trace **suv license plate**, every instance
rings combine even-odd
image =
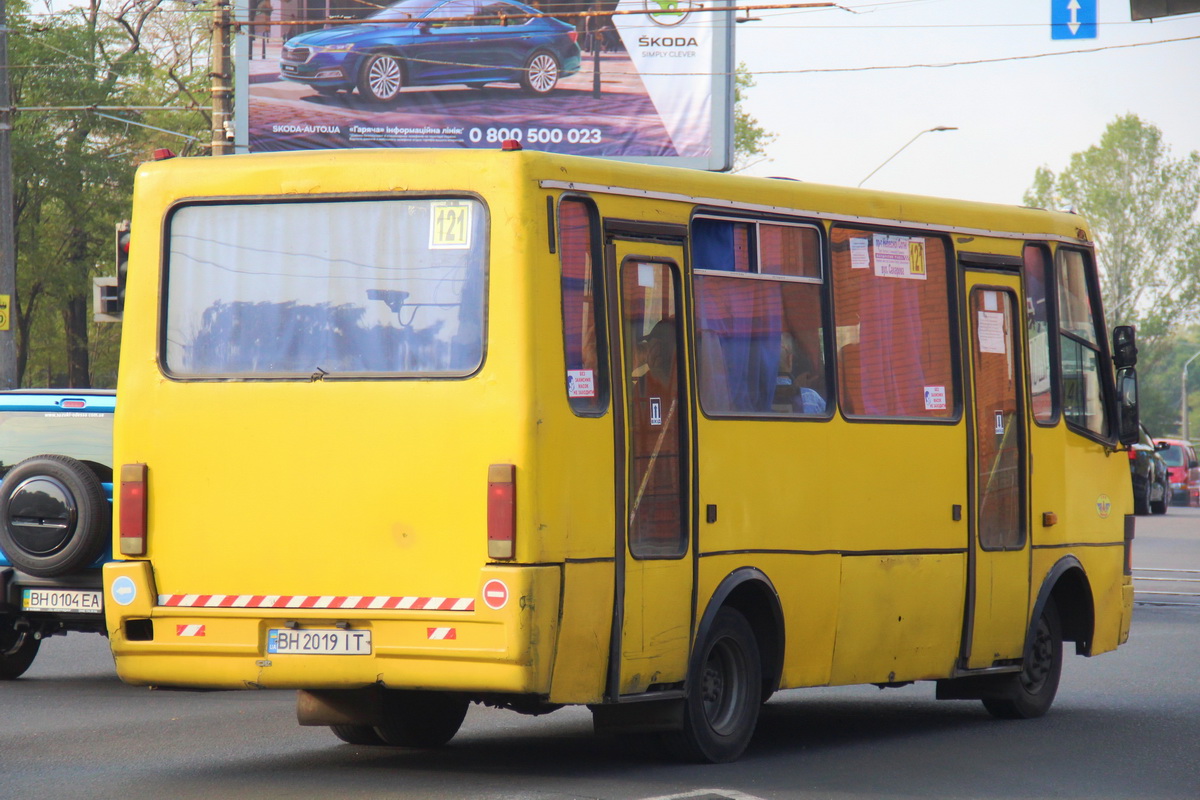
[[[43,589],[27,589],[22,591],[22,608],[26,611],[88,613],[99,614],[103,613],[102,591],[96,590]]]
[[[270,654],[354,655],[370,655],[372,651],[371,631],[367,630],[313,629],[309,630],[289,629],[269,629],[266,651]]]

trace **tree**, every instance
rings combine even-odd
[[[127,215],[135,161],[156,146],[178,146],[179,137],[154,129],[208,128],[204,110],[190,111],[191,121],[169,107],[188,107],[205,77],[205,62],[196,63],[188,49],[190,29],[179,13],[161,14],[164,0],[91,0],[58,14],[32,14],[25,0],[15,0],[11,29],[14,105],[18,107],[13,132],[17,267],[16,311],[18,375],[23,385],[47,383],[70,387],[92,386],[95,345],[89,311],[92,278],[113,268],[113,222]],[[114,335],[101,335],[104,384],[115,374]]]
[[[1071,207],[1089,221],[1097,243],[1097,256],[1106,311],[1115,324],[1137,324],[1142,343],[1149,345],[1169,333],[1197,309],[1200,298],[1200,228],[1195,217],[1200,197],[1200,153],[1194,152],[1179,160],[1173,160],[1159,130],[1131,114],[1115,119],[1106,129],[1099,144],[1072,156],[1069,167],[1057,176],[1044,166],[1037,171],[1032,188],[1025,195],[1025,203],[1045,207]]]
[[[1174,343],[1200,307],[1200,223],[1196,219],[1200,200],[1200,153],[1195,152],[1174,160],[1160,130],[1131,114],[1116,118],[1104,131],[1099,144],[1073,155],[1067,168],[1057,175],[1045,167],[1039,169],[1024,199],[1028,205],[1050,208],[1072,208],[1089,221],[1095,239],[1104,306],[1111,324],[1133,324],[1138,330],[1142,406],[1146,422],[1158,436],[1178,417],[1178,369],[1172,371]]]
[[[735,72],[734,79],[734,162],[733,171],[740,171],[766,158],[766,149],[776,138],[776,134],[765,130],[759,123],[755,117],[747,112],[743,105],[747,91],[757,84],[744,62],[740,62]]]

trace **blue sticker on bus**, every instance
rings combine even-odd
[[[117,604],[124,606],[128,606],[136,599],[137,593],[136,585],[132,579],[126,576],[120,576],[114,580],[111,587],[111,591],[113,599]]]

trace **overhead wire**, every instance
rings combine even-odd
[[[975,59],[925,63],[873,65],[842,67],[812,67],[774,70],[758,69],[748,71],[753,76],[861,72],[948,68],[1076,55],[1177,43],[1200,39],[1200,34],[1153,41],[1103,45],[1059,51]],[[776,12],[767,16],[773,17],[833,9],[861,13],[859,9],[922,4],[941,0],[894,0],[890,2],[868,3],[851,6],[832,3],[774,4],[744,7]],[[1033,25],[1022,23],[969,25],[825,25],[785,26],[806,29],[861,29],[868,30],[893,29],[1025,27]],[[712,77],[729,76],[731,72],[696,71],[692,72],[652,72],[636,70],[610,70],[609,74],[634,74],[648,76]],[[90,68],[108,70],[111,66],[98,64],[34,38],[35,42]],[[42,106],[16,109],[33,111],[68,110],[95,110],[100,106]],[[461,66],[476,66],[465,62],[407,58],[412,61]],[[170,106],[152,107],[161,110],[194,110],[201,107],[195,103],[184,106]],[[139,110],[150,107],[126,106],[105,106],[106,110]],[[235,27],[258,24],[253,19],[234,20]],[[594,16],[605,12],[575,12],[569,16]],[[137,88],[139,84],[132,84],[118,80],[118,84],[126,88]],[[31,68],[37,65],[9,65],[13,69]],[[361,5],[376,6],[369,0],[357,0]],[[1139,24],[1138,22],[1105,23],[1105,25]],[[350,21],[333,19],[324,21],[342,24]],[[322,20],[306,20],[301,24],[316,24]],[[730,5],[726,10],[732,12],[739,9]],[[271,25],[280,25],[280,21],[272,21]],[[21,33],[10,28],[10,33]]]

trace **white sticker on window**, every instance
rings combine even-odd
[[[567,370],[567,376],[568,398],[591,398],[596,396],[593,370]]]
[[[870,263],[869,240],[865,238],[851,238],[849,241],[852,269],[869,269]]]
[[[979,344],[979,353],[995,353],[1002,354],[1006,353],[1006,339],[1004,331],[1005,315],[1000,312],[978,311],[977,332]]]
[[[946,390],[944,386],[926,386],[924,389],[924,405],[926,410],[947,410],[947,401]]]
[[[999,293],[995,291],[984,291],[983,293],[984,311],[999,311]]]
[[[429,249],[471,249],[471,220],[473,205],[468,201],[447,201],[431,201],[430,232]]]
[[[924,239],[880,234],[872,236],[874,250],[875,272],[876,276],[885,277],[925,280],[927,275]]]
[[[638,263],[638,286],[644,288],[653,288],[656,284],[657,270],[655,264],[647,263]]]

